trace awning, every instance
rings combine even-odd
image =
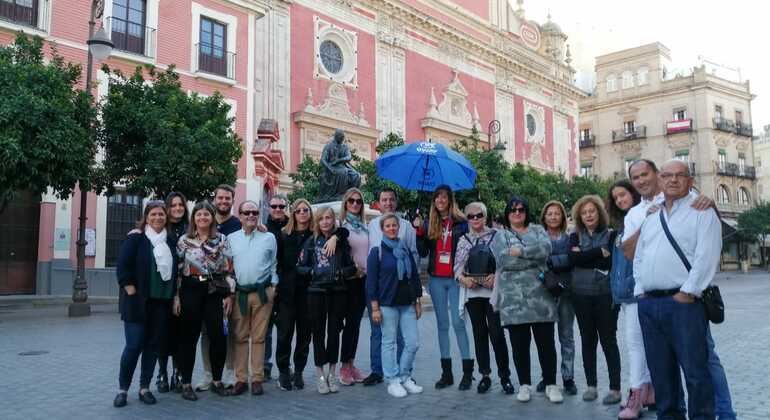
[[[737,220],[733,219],[729,219],[721,218],[722,231],[722,235],[723,241],[738,242],[739,238],[737,235],[738,230],[737,227]]]

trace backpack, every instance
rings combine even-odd
[[[496,232],[494,230],[488,241],[484,243],[479,243],[479,239],[478,237],[468,252],[468,258],[464,268],[465,273],[471,276],[485,276],[496,272],[496,264],[494,256],[490,246]],[[467,234],[462,236],[470,242]]]

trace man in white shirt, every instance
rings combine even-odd
[[[372,322],[370,317],[371,328],[370,347],[371,374],[362,383],[367,386],[374,385],[383,381],[383,374],[381,350],[381,345],[382,337],[381,326]],[[416,246],[416,232],[412,226],[411,223],[401,218],[398,236],[412,253],[419,265],[419,256]],[[387,213],[396,213],[398,202],[396,191],[391,188],[387,187],[380,191],[378,199],[379,209],[383,215]],[[381,215],[369,222],[368,226],[369,238],[369,248],[379,247],[382,240],[382,232],[380,226]],[[404,346],[403,338],[399,329],[397,336],[397,357],[399,361]]]
[[[697,300],[714,277],[721,253],[721,223],[713,208],[700,212],[691,206],[697,195],[691,191],[693,180],[686,163],[676,160],[665,163],[658,175],[664,196],[663,206],[643,222],[636,249],[634,261],[635,294],[641,296],[638,309],[648,364],[655,390],[659,418],[684,418],[685,414],[678,399],[683,395],[679,370],[683,369],[687,387],[689,415],[690,419],[714,419],[714,388],[709,369],[708,324],[702,304]],[[662,217],[692,268],[688,270],[664,232]]]
[[[275,286],[278,282],[277,267],[277,243],[273,234],[256,230],[259,218],[259,207],[255,202],[248,200],[240,204],[238,211],[243,228],[228,235],[233,255],[233,263],[237,281],[236,290],[236,303],[232,312],[236,345],[234,354],[236,377],[237,381],[232,391],[235,396],[245,392],[247,388],[248,367],[251,366],[251,395],[259,395],[263,393],[262,383],[265,379],[264,368],[265,338],[275,296]]]

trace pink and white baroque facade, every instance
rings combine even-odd
[[[244,141],[244,155],[239,163],[236,200],[260,200],[273,193],[293,188],[289,175],[306,155],[317,156],[336,128],[342,128],[359,155],[374,159],[376,142],[390,132],[400,133],[410,142],[428,139],[445,143],[469,135],[475,125],[486,145],[490,121],[499,120],[499,131],[491,137],[493,143],[504,142],[504,157],[511,162],[522,162],[542,170],[576,175],[579,167],[577,136],[578,101],[584,94],[574,86],[567,37],[550,21],[542,25],[526,19],[521,0],[516,11],[504,0],[105,0],[105,14],[101,21],[117,45],[107,64],[128,72],[139,64],[152,64],[162,68],[175,63],[185,89],[207,95],[219,90],[231,105],[237,133]],[[85,63],[89,2],[70,0],[2,0],[13,6],[0,8],[0,43],[12,42],[15,31],[24,30],[56,43],[60,54],[70,61]],[[42,294],[68,294],[75,254],[79,195],[63,201],[47,195],[41,198],[38,229],[37,268],[30,291]],[[88,202],[89,278],[92,294],[115,294],[116,287],[111,279],[111,258],[120,239],[109,209],[140,204],[130,197],[111,198],[90,194]],[[98,95],[106,95],[105,74],[95,71]]]

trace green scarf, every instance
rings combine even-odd
[[[236,285],[237,296],[241,315],[245,317],[248,313],[248,294],[255,292],[257,293],[263,305],[268,301],[266,289],[273,284],[269,282],[264,282],[246,286]]]

